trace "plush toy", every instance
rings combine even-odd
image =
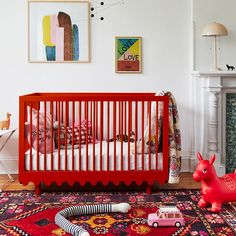
[[[223,175],[225,176],[219,177],[217,175],[213,164],[215,160],[215,155],[212,156],[209,161],[204,159],[199,152],[197,155],[199,162],[193,175],[194,180],[198,182],[202,180],[201,192],[202,196],[197,205],[201,207],[207,207],[211,203],[211,212],[218,212],[222,210],[222,204],[225,202],[232,202],[236,201],[236,169],[234,173]]]
[[[6,129],[7,131],[9,129],[10,125],[10,118],[11,114],[7,112],[7,116],[6,114],[7,118],[8,119],[0,121],[0,130]]]
[[[69,221],[70,220],[65,219],[71,216],[85,214],[105,213],[114,212],[118,212],[127,213],[131,207],[128,203],[121,203],[117,204],[103,204],[95,205],[75,206],[69,207],[61,211],[56,214],[55,219],[56,224],[62,228],[67,232],[75,236],[89,236],[89,234],[85,229],[80,226],[73,224]]]

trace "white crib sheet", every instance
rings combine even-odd
[[[107,142],[103,140],[102,145],[102,168],[100,165],[100,142],[95,145],[95,170],[107,170],[108,157],[109,159],[109,170],[111,171],[115,170],[114,161],[114,142],[109,142],[109,158],[107,152]],[[81,161],[79,155],[79,149],[74,149],[74,170],[86,170],[86,145],[81,145]],[[58,150],[55,150],[52,158],[51,154],[46,154],[46,170],[58,170]],[[142,155],[138,153],[135,161],[135,156],[131,151],[130,156],[130,170],[134,170],[136,165],[138,170],[142,170]],[[158,166],[156,169],[156,154],[150,154],[151,166],[151,170],[163,170],[163,157],[162,153],[158,153]],[[87,166],[88,170],[94,170],[93,153],[93,144],[88,144],[88,161]],[[121,142],[116,142],[116,170],[121,170]],[[128,143],[123,142],[123,170],[128,170]],[[65,153],[65,149],[60,149],[60,170],[66,170],[65,161],[66,157]],[[67,170],[72,170],[72,150],[67,148]],[[37,170],[36,166],[37,156],[36,150],[32,149],[32,170]],[[25,166],[26,170],[30,170],[30,149],[25,154]],[[39,153],[39,170],[44,170],[44,165],[45,155]],[[144,154],[144,170],[149,170],[149,154]],[[51,169],[51,164],[53,158],[53,169]]]

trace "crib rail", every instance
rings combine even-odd
[[[61,185],[64,181],[73,185],[76,181],[83,185],[87,182],[95,184],[100,181],[104,184],[108,184],[109,180],[118,185],[122,181],[129,185],[133,180],[140,185],[144,180],[150,184],[156,179],[160,183],[166,182],[168,175],[168,96],[155,96],[155,93],[36,93],[20,97],[19,132],[19,179],[24,185],[31,181],[37,186],[42,182],[48,185],[54,182]]]

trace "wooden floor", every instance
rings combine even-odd
[[[181,173],[181,179],[179,184],[167,184],[160,186],[156,185],[155,184],[154,189],[200,189],[200,183],[196,183],[193,179],[191,173]],[[14,177],[14,182],[10,182],[8,176],[6,175],[0,175],[0,188],[3,190],[7,191],[28,190],[33,190],[35,189],[33,184],[28,184],[27,186],[23,186],[23,185],[19,183],[18,176],[19,175],[12,175],[13,179]],[[115,190],[128,189],[129,191],[129,187],[127,188],[124,186],[117,187],[111,186],[106,187],[100,186],[94,187],[90,186],[80,187],[81,190],[90,191],[90,190],[94,191],[98,190],[99,191],[106,191],[107,189],[111,192],[114,188]],[[50,187],[45,187],[46,192],[47,191],[58,191],[66,189],[67,190],[71,188],[71,187],[66,186],[68,187],[63,186],[63,187],[52,186]],[[132,190],[138,190],[145,189],[145,186],[132,186]]]
[[[118,190],[130,190],[134,191],[143,190],[145,191],[145,186],[137,186],[127,187],[123,186],[119,187],[115,186],[105,186],[107,187],[101,186],[91,187],[91,186],[75,188],[71,189],[71,187],[65,186],[56,187],[58,186],[52,186],[50,187],[44,187],[44,191],[50,191],[48,192],[59,191],[110,191],[112,192]],[[162,186],[155,185],[153,188],[155,190],[172,189],[200,189],[201,184],[194,181],[191,173],[181,173],[181,179],[179,184],[166,184]],[[26,187],[21,184],[20,184],[18,179],[18,175],[12,175],[13,179],[14,177],[14,182],[10,182],[8,176],[6,175],[0,175],[0,189],[4,191],[35,190],[34,185],[30,183]],[[236,202],[232,203],[236,205]]]

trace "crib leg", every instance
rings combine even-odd
[[[35,193],[36,195],[40,195],[41,193],[41,184],[37,185],[35,187]]]
[[[146,192],[147,194],[151,194],[152,192],[152,186],[150,185],[149,184],[146,188]]]

